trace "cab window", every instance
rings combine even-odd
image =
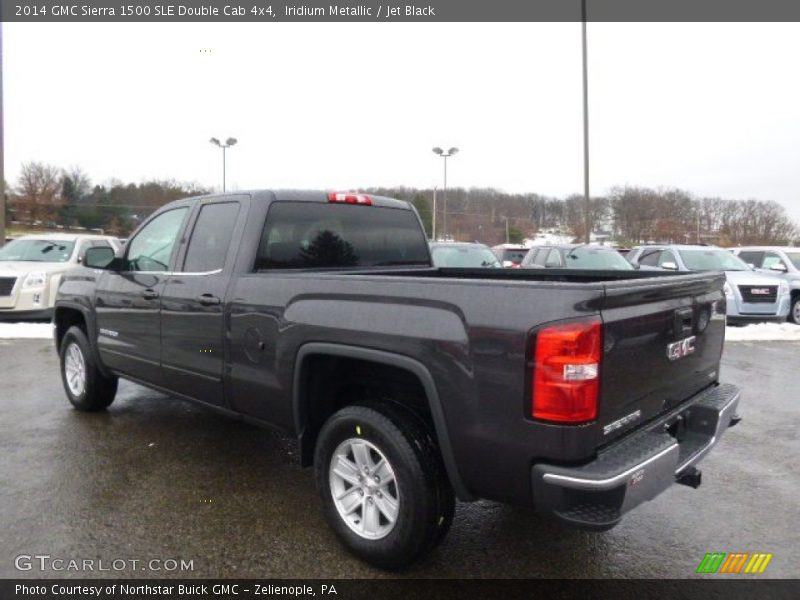
[[[183,268],[184,272],[203,273],[219,270],[224,267],[230,244],[239,213],[239,203],[234,202],[204,204],[201,208],[188,246]]]
[[[126,258],[126,271],[140,271],[155,272],[168,270],[171,256],[188,211],[187,207],[181,207],[164,212],[153,219],[129,242]]]

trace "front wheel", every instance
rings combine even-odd
[[[789,316],[789,320],[794,323],[800,325],[800,293],[793,298],[792,302]]]
[[[118,382],[117,377],[105,377],[99,370],[93,360],[88,339],[81,328],[73,326],[65,333],[60,346],[61,374],[65,391],[69,400],[76,409],[83,411],[96,411],[104,409],[113,402],[117,390]]]
[[[421,558],[436,546],[446,533],[453,519],[455,500],[435,444],[427,429],[416,415],[400,407],[382,403],[376,406],[347,406],[331,416],[320,431],[315,454],[315,474],[326,518],[338,537],[351,552],[366,562],[385,569],[399,569]]]

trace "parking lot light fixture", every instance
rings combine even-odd
[[[226,188],[226,152],[227,148],[235,145],[238,141],[235,137],[229,137],[223,144],[217,137],[211,137],[209,142],[221,148],[223,155],[223,182],[222,191],[225,192]]]
[[[441,147],[435,147],[431,150],[436,154],[444,159],[444,172],[443,195],[443,217],[442,222],[443,238],[446,242],[448,238],[447,227],[447,159],[460,151],[457,147],[451,147],[445,152]]]

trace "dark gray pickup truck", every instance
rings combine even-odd
[[[304,465],[313,465],[326,519],[347,547],[362,559],[385,568],[398,568],[420,558],[444,537],[453,517],[455,500],[490,499],[532,507],[573,526],[603,531],[616,525],[625,512],[677,482],[697,487],[701,478],[695,464],[718,442],[722,433],[737,421],[738,389],[718,382],[725,327],[724,274],[623,271],[435,269],[418,215],[406,201],[354,193],[260,191],[186,199],[166,205],[143,223],[116,257],[110,249],[90,248],[84,265],[63,277],[55,308],[55,333],[66,394],[78,410],[102,410],[113,402],[119,376],[210,407],[225,414],[296,435]]]

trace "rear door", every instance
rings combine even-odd
[[[225,296],[232,266],[238,246],[234,241],[240,239],[246,210],[247,196],[237,195],[202,201],[189,227],[190,235],[185,251],[178,258],[179,267],[167,280],[162,296],[161,333],[161,362],[164,375],[164,385],[173,391],[215,405],[224,406],[223,388]]]
[[[613,282],[606,284],[606,298],[601,313],[604,324],[604,354],[602,363],[598,442],[602,444],[668,410],[717,381],[724,336],[726,307],[722,287],[725,280],[724,274],[712,272]]]

